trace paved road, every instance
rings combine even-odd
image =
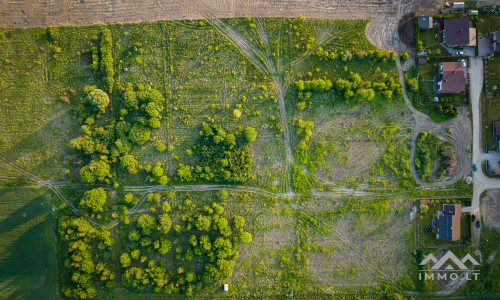
[[[481,166],[487,157],[497,155],[491,152],[487,154],[481,150],[481,120],[480,97],[483,86],[484,65],[482,59],[477,57],[470,59],[470,90],[473,121],[473,156],[472,161],[477,167],[477,171],[473,173],[474,189],[472,203],[472,212],[477,215],[479,220],[481,215],[480,206],[480,196],[485,190],[492,189],[498,189],[500,186],[500,179],[488,178],[483,172]],[[478,229],[473,226],[472,235],[472,239],[475,247],[478,248],[480,239],[480,229]]]

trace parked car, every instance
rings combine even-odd
[[[476,216],[474,215],[472,215],[472,222],[476,221]]]
[[[476,172],[477,170],[477,168],[475,164],[473,164],[473,171]]]
[[[465,68],[466,66],[466,61],[463,59],[460,60],[463,67]]]
[[[480,228],[480,221],[478,221],[480,220],[476,221],[476,228]]]
[[[462,55],[465,53],[462,51],[458,51],[454,53],[456,54],[454,55]]]

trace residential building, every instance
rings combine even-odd
[[[455,93],[464,92],[466,88],[466,74],[463,65],[459,62],[441,62],[439,65],[439,74],[434,76],[434,91],[438,93]]]
[[[491,35],[491,47],[492,51],[496,52],[500,52],[500,30],[496,30],[498,31],[494,31]]]
[[[446,241],[456,241],[460,240],[461,236],[461,223],[460,223],[462,211],[461,210],[461,204],[443,204],[443,208],[442,211],[437,211],[437,225],[436,239]]]
[[[462,46],[476,46],[476,28],[474,28],[471,20],[467,17],[460,17],[458,18],[452,18],[444,20],[444,29],[442,34],[443,42],[447,44],[451,47]]]
[[[492,133],[494,137],[495,137],[499,147],[500,145],[500,121],[495,121],[493,122],[492,123]]]

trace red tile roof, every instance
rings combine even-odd
[[[454,93],[461,92],[465,91],[466,83],[466,79],[463,67],[460,62],[442,62],[441,64],[443,69],[442,76],[442,84],[441,88],[440,93]]]

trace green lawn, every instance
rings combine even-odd
[[[59,298],[57,294],[57,273],[53,222],[51,208],[51,203],[41,189],[25,187],[27,188],[0,188],[0,298],[5,299],[55,299]]]
[[[498,143],[492,133],[491,125],[493,121],[500,121],[500,53],[496,53],[493,58],[489,59],[487,63],[488,69],[487,73],[488,83],[488,90],[485,95],[482,96],[482,118],[483,128],[482,135],[483,141],[482,148],[484,149],[486,143],[488,142],[489,150],[498,151]],[[494,86],[498,87],[496,91],[491,88]]]

